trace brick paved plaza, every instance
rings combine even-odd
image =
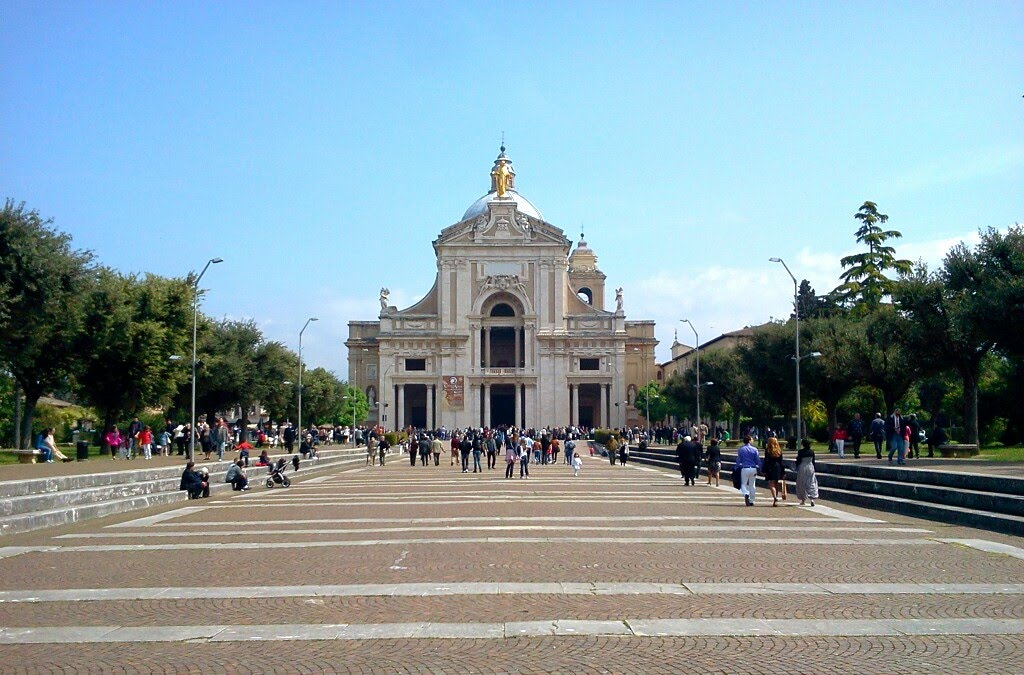
[[[290,489],[264,487],[45,531],[0,540],[0,668],[5,672],[443,672],[1024,673],[1024,551],[1018,538],[828,504],[798,508],[793,497],[776,509],[763,493],[750,509],[732,488],[684,487],[677,474],[644,467],[615,467],[588,457],[578,479],[564,466],[532,466],[530,480],[504,480],[501,469],[466,475],[447,465],[411,468],[405,459],[394,458],[387,466],[340,470],[304,479],[301,470]]]

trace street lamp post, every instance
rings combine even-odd
[[[318,321],[318,317],[309,317],[305,323],[299,334],[299,346],[298,355],[299,359],[298,380],[298,431],[301,444],[304,437],[302,422],[302,373],[303,369],[302,352],[302,342],[303,334],[310,322]]]
[[[644,386],[645,386],[645,431],[648,437],[650,435],[649,402],[650,394],[649,385],[649,381],[647,377],[647,361],[645,356],[638,347],[633,347],[634,351],[641,353],[641,357],[643,360]]]
[[[196,385],[197,363],[197,325],[198,305],[199,283],[211,264],[217,264],[223,262],[223,258],[211,258],[206,264],[194,282],[193,323],[193,349],[191,365],[191,410],[188,461],[194,461],[196,432]]]
[[[782,258],[774,257],[769,259],[772,262],[776,262],[782,264],[787,273],[792,279],[794,287],[794,308],[795,330],[795,374],[797,418],[796,431],[795,435],[798,447],[801,439],[803,430],[802,425],[801,395],[800,374],[800,364],[802,360],[800,354],[800,332],[798,296],[798,283],[796,278],[792,273]]]
[[[689,319],[682,319],[680,321],[688,324],[695,335],[696,369],[696,393],[697,415],[697,427],[700,428],[701,419],[700,404],[700,398],[701,394],[700,387],[700,357],[699,353],[700,347],[699,336],[697,331]]]

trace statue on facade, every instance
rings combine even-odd
[[[623,312],[623,287],[618,287],[615,292],[616,308],[616,312]]]
[[[389,289],[383,286],[380,291],[380,295],[379,299],[382,311],[386,311],[388,307],[389,295]]]

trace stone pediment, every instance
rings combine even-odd
[[[556,244],[568,247],[571,243],[561,230],[544,221],[534,218],[516,210],[513,204],[506,205],[494,203],[487,214],[481,214],[446,228],[435,242],[435,245],[463,244],[476,243],[480,244],[521,243],[527,242],[543,244]]]

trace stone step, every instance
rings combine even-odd
[[[817,472],[819,487],[828,487],[863,493],[976,510],[1024,517],[1024,495],[1005,492],[987,492],[961,487],[948,487],[883,479],[834,474],[829,471]]]
[[[18,497],[105,486],[111,486],[167,479],[180,476],[184,466],[184,460],[178,465],[173,466],[155,467],[145,465],[145,460],[129,460],[115,466],[115,470],[86,474],[68,475],[16,481],[0,481],[0,501]],[[365,448],[321,449],[320,454],[322,461],[337,456],[357,455],[365,457]],[[231,460],[215,461],[197,462],[197,466],[206,466],[212,474],[224,473],[231,464]],[[120,468],[125,464],[131,464],[131,468]],[[108,466],[115,463],[107,461]]]
[[[919,468],[911,466],[878,466],[858,464],[855,460],[849,459],[840,461],[833,457],[827,457],[823,460],[816,457],[816,466],[819,472],[847,476],[885,480],[924,485],[1012,495],[1024,495],[1024,478],[960,471],[952,471],[930,468]],[[793,461],[788,459],[787,464],[794,465]]]
[[[963,479],[952,479],[947,476],[953,472],[899,468],[840,465],[840,473],[829,472],[838,464],[834,462],[816,462],[816,471],[820,498],[861,507],[954,524],[1020,535],[1024,532],[1024,500],[1013,481],[987,480],[994,477],[975,474],[960,474]],[[631,452],[630,461],[677,471],[674,452],[655,448],[642,453]],[[734,461],[722,460],[722,479],[729,482]],[[795,470],[792,461],[788,461],[787,484],[794,487]],[[964,486],[982,486],[994,488],[990,491],[972,489]],[[933,477],[943,485],[931,485],[923,483]],[[908,473],[913,474],[914,482],[902,480]],[[766,487],[765,480],[759,477],[756,485]],[[971,477],[984,479],[972,482]],[[936,478],[934,474],[947,474]],[[869,470],[860,473],[857,469]]]
[[[149,481],[155,488],[134,493],[122,494],[112,497],[111,487],[102,485],[70,492],[80,492],[77,498],[85,500],[71,505],[64,496],[67,491],[22,497],[33,501],[34,509],[0,517],[0,536],[71,524],[79,521],[137,510],[187,499],[187,494],[179,489],[181,468],[174,468],[175,476],[171,479],[162,479]],[[300,478],[332,468],[349,465],[359,465],[365,461],[365,449],[354,451],[350,449],[325,455],[321,452],[321,460],[315,464],[306,463],[298,474]],[[247,474],[254,489],[260,485],[267,473],[266,467],[250,467]],[[231,489],[230,484],[222,482],[223,472],[214,473],[211,467],[211,475],[216,476],[210,483],[211,493]],[[105,491],[108,499],[97,499],[84,494],[91,492],[101,494]],[[118,484],[130,488],[132,484]]]
[[[952,524],[995,531],[1020,536],[1024,533],[1024,517],[915,500],[822,486],[819,479],[819,494],[820,498],[850,505]]]

